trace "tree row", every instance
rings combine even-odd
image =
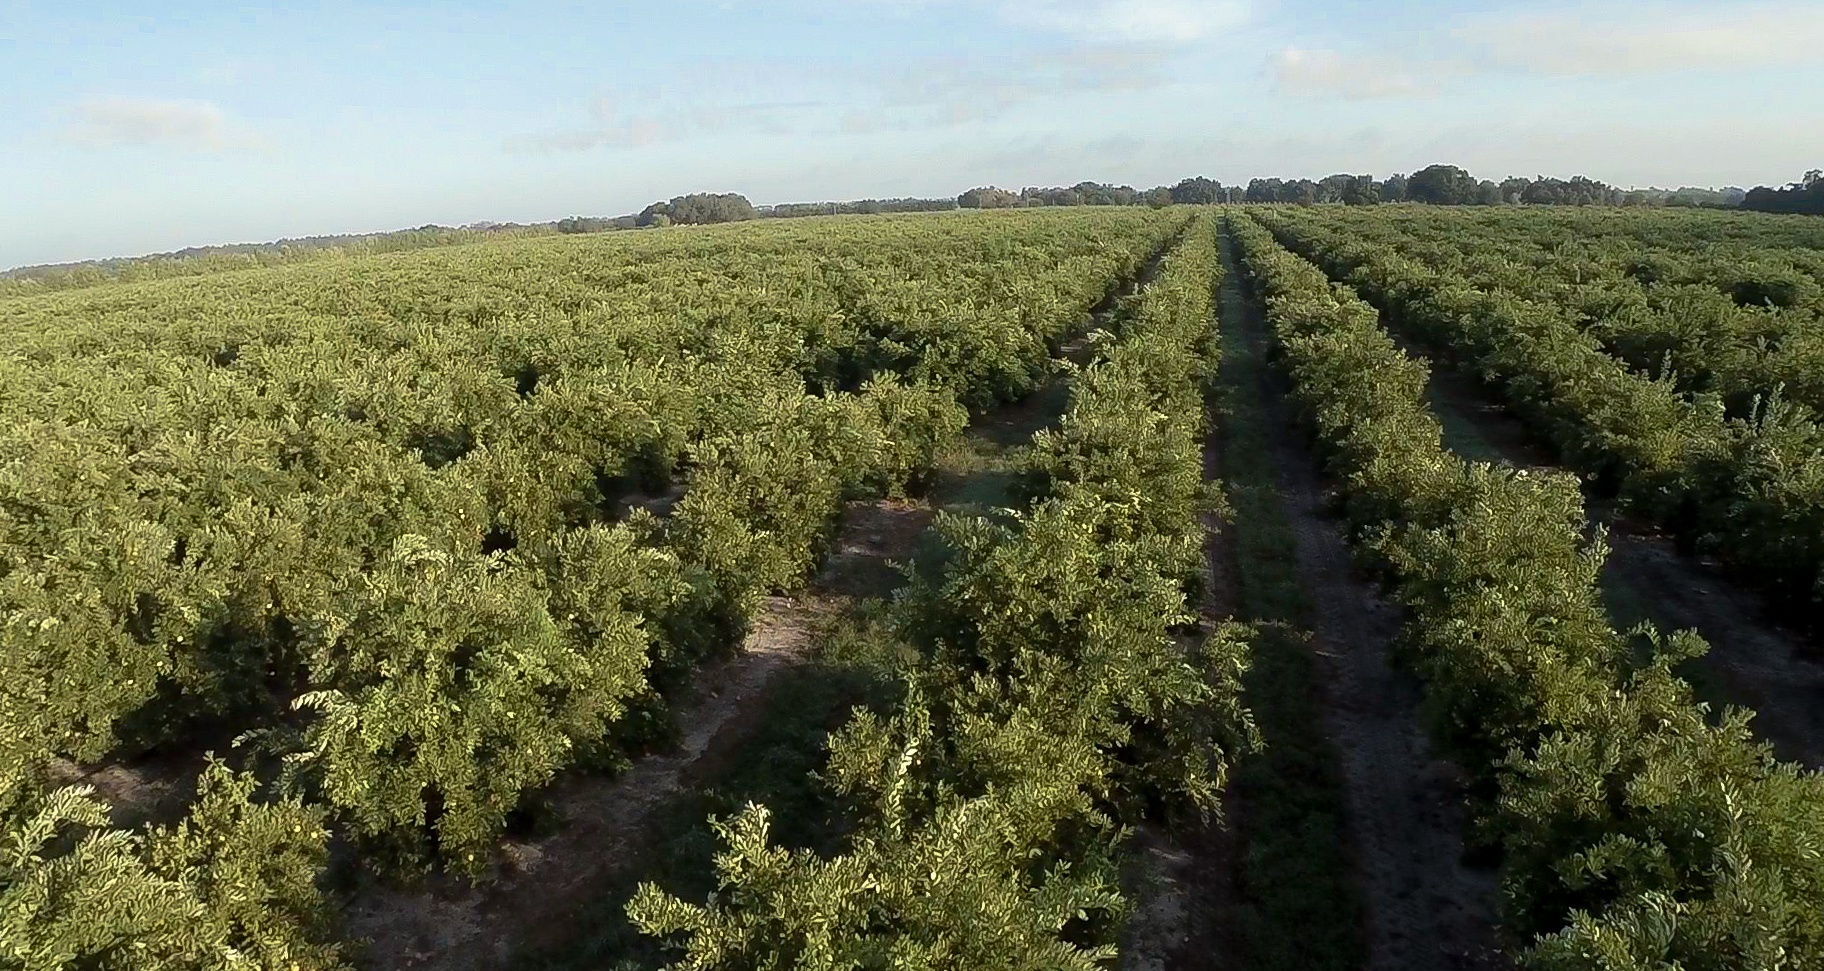
[[[1407,663],[1426,681],[1433,735],[1471,775],[1476,842],[1499,851],[1506,902],[1504,913],[1522,967],[1541,969],[1735,969],[1824,966],[1824,823],[1808,808],[1824,797],[1824,778],[1775,761],[1750,730],[1747,711],[1709,712],[1672,668],[1707,647],[1693,633],[1616,632],[1607,620],[1596,578],[1606,552],[1599,534],[1591,540],[1576,479],[1463,460],[1441,447],[1441,426],[1425,404],[1426,367],[1398,350],[1371,307],[1282,246],[1250,217],[1229,219],[1301,408],[1342,487],[1345,513],[1363,559],[1383,577],[1408,616],[1401,636]]]

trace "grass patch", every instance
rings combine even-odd
[[[1056,426],[1069,407],[1071,382],[1068,375],[1060,372],[1025,398],[974,416],[961,438],[937,457],[930,499],[941,508],[967,514],[989,514],[992,510],[1022,506],[1022,462],[1034,433]]]
[[[1264,398],[1266,366],[1263,336],[1244,330],[1245,306],[1229,242],[1225,238],[1221,323],[1222,358],[1215,393],[1216,423],[1225,484],[1235,516],[1226,530],[1233,563],[1240,619],[1262,625],[1243,690],[1265,744],[1263,750],[1240,761],[1232,777],[1239,870],[1238,959],[1241,966],[1260,971],[1360,968],[1367,960],[1362,907],[1344,846],[1345,808],[1338,752],[1325,736],[1309,635],[1313,609],[1297,575],[1295,538],[1281,499],[1269,436],[1287,433],[1272,422]]]
[[[1496,464],[1505,464],[1506,460],[1500,449],[1485,436],[1476,422],[1448,403],[1432,381],[1428,381],[1426,391],[1427,404],[1433,415],[1437,417],[1442,430],[1442,444],[1448,450],[1468,460]],[[1439,365],[1435,360],[1427,359],[1426,363],[1435,369]]]

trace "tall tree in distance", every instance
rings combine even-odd
[[[959,207],[978,209],[1007,208],[1019,206],[1022,198],[1015,193],[989,185],[968,190],[958,196],[957,203]]]
[[[1480,185],[1465,169],[1452,165],[1435,164],[1411,174],[1407,188],[1407,197],[1412,201],[1441,205],[1462,205],[1476,203]]]
[[[636,218],[639,226],[650,226],[671,224],[697,225],[743,221],[757,218],[759,214],[745,196],[738,193],[696,193],[672,198],[669,202],[653,203]]]
[[[1225,188],[1221,183],[1202,176],[1184,179],[1169,190],[1172,202],[1176,204],[1211,204],[1225,201]]]
[[[1369,175],[1343,176],[1346,181],[1342,184],[1338,201],[1348,205],[1375,205],[1382,201],[1382,187]]]
[[[1343,203],[1349,205],[1368,205],[1380,201],[1380,186],[1371,175],[1355,175],[1340,173],[1326,177],[1318,182],[1318,201],[1328,203]]]

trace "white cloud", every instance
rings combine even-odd
[[[1784,4],[1716,8],[1702,16],[1665,10],[1632,10],[1626,18],[1590,16],[1567,12],[1485,20],[1469,24],[1453,33],[1492,68],[1514,69],[1546,75],[1618,75],[1824,64],[1824,13],[1814,4]]]
[[[1586,10],[1471,17],[1388,50],[1362,53],[1291,46],[1269,56],[1266,69],[1276,91],[1289,96],[1372,100],[1437,94],[1451,82],[1478,76],[1558,77],[1653,76],[1702,71],[1725,72],[1807,65],[1824,67],[1824,18],[1794,2],[1737,7],[1724,16],[1699,17],[1688,6],[1638,5],[1621,11],[1609,4]]]
[[[508,138],[503,145],[510,152],[554,154],[583,152],[599,148],[640,148],[703,136],[743,133],[786,135],[799,133],[804,127],[801,119],[805,112],[825,107],[822,102],[711,102],[669,103],[633,114],[623,110],[615,97],[597,96],[586,104],[588,123],[583,127]]]
[[[1013,24],[1066,33],[1089,41],[1136,43],[1185,43],[1198,41],[1242,25],[1249,17],[1249,6],[1240,0],[1010,0],[1002,5],[1002,18]]]
[[[638,114],[629,114],[614,97],[596,97],[585,105],[587,120],[574,127],[508,138],[503,145],[509,152],[574,153],[603,148],[636,148],[709,136],[741,134],[767,136],[866,135],[887,132],[926,131],[988,121],[1033,103],[1098,94],[1132,94],[1167,84],[1168,53],[1155,45],[1082,45],[1062,50],[999,58],[925,57],[852,68],[826,67],[821,79],[842,81],[838,98],[754,101],[750,88],[725,86],[681,99],[642,104]]]
[[[1339,97],[1351,100],[1368,100],[1421,96],[1437,93],[1437,75],[1443,73],[1436,64],[1427,66],[1428,79],[1411,73],[1397,61],[1386,56],[1346,54],[1338,51],[1286,47],[1269,58],[1268,71],[1277,92],[1295,97]]]
[[[889,108],[938,110],[949,117],[985,118],[1014,106],[1051,97],[1104,92],[1130,93],[1149,89],[1164,83],[1163,56],[1155,50],[1129,47],[1085,46],[1062,52],[1038,54],[1009,59],[925,58],[876,73],[862,82],[879,90],[883,104]]]
[[[625,120],[597,119],[601,123],[586,129],[554,132],[509,139],[505,147],[510,151],[552,154],[576,153],[606,147],[638,148],[662,143],[688,134],[689,130],[680,124],[667,126],[655,118],[634,118]]]
[[[247,141],[232,128],[221,108],[212,102],[135,98],[95,98],[78,103],[71,111],[71,121],[63,132],[66,138],[78,144],[97,147],[168,145],[195,150],[216,151]]]

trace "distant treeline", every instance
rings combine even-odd
[[[770,218],[792,218],[821,215],[867,215],[893,213],[948,211],[959,208],[959,202],[953,198],[928,199],[918,198],[894,198],[890,199],[869,199],[849,202],[793,203],[758,207],[759,216]]]
[[[972,189],[958,197],[964,208],[998,208],[1070,205],[1153,205],[1225,203],[1265,203],[1370,205],[1383,203],[1414,202],[1445,205],[1576,205],[1730,207],[1741,205],[1748,194],[1739,188],[1622,189],[1582,176],[1565,179],[1542,176],[1534,178],[1510,177],[1500,182],[1479,180],[1458,166],[1432,165],[1409,175],[1399,173],[1380,180],[1371,175],[1337,174],[1319,180],[1305,179],[1256,178],[1244,185],[1227,185],[1201,177],[1147,190],[1088,182],[1067,188],[1027,188],[1017,193],[994,187]]]
[[[960,206],[954,198],[932,199],[910,198],[877,199],[839,202],[791,203],[755,207],[743,196],[733,193],[700,193],[676,197],[666,202],[653,203],[640,213],[613,217],[569,217],[554,224],[559,233],[586,233],[670,225],[697,225],[770,218],[795,218],[823,215],[863,215],[954,210]]]
[[[1742,204],[1743,208],[1770,212],[1824,215],[1824,170],[1814,169],[1807,172],[1801,180],[1780,189],[1760,187],[1748,192]]]
[[[26,267],[0,272],[0,296],[82,287],[101,282],[183,276],[346,254],[371,254],[465,243],[504,236],[591,233],[671,225],[698,225],[770,218],[1060,206],[1267,203],[1366,205],[1405,202],[1445,205],[1547,205],[1736,208],[1781,213],[1824,214],[1824,170],[1811,170],[1799,181],[1783,187],[1733,188],[1624,189],[1582,176],[1478,179],[1460,167],[1440,164],[1378,180],[1372,175],[1337,174],[1321,179],[1256,178],[1244,185],[1227,185],[1201,176],[1142,191],[1131,186],[1084,182],[1068,187],[1027,187],[1017,192],[992,186],[973,188],[954,198],[900,198],[755,206],[739,193],[693,193],[650,205],[639,213],[612,217],[569,217],[555,222],[528,224],[478,222],[459,227],[431,225],[395,232],[282,239],[274,242],[194,247],[159,255]]]

